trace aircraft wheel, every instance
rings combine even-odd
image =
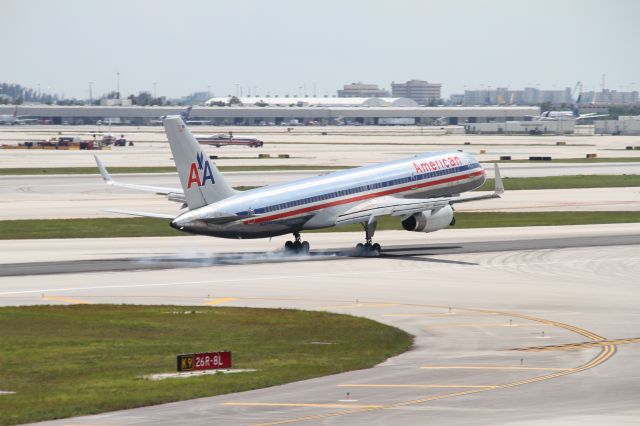
[[[373,251],[378,253],[378,255],[381,251],[381,247],[380,244],[376,243],[375,242],[372,246],[372,249]]]
[[[305,241],[301,243],[300,252],[304,254],[308,254],[310,249],[310,244],[306,241]]]
[[[291,241],[287,241],[284,246],[286,252],[294,252],[295,248],[294,247],[294,243]]]

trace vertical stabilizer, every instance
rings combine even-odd
[[[188,207],[191,210],[216,202],[234,195],[235,191],[227,184],[215,165],[211,162],[189,130],[180,116],[169,116],[164,118],[163,122]]]

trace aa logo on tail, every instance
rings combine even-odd
[[[193,184],[195,184],[200,187],[205,185],[209,181],[213,184],[215,184],[210,164],[208,160],[204,159],[204,156],[202,152],[196,154],[196,162],[191,163],[189,175],[188,186],[189,190]]]

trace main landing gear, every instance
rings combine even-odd
[[[381,252],[381,248],[380,244],[376,243],[372,243],[372,239],[375,233],[377,222],[378,221],[374,218],[368,222],[363,222],[362,224],[365,230],[365,237],[366,241],[365,244],[359,243],[356,246],[356,255],[361,256],[379,256]]]
[[[285,252],[295,254],[309,254],[310,244],[306,241],[301,241],[301,237],[299,233],[295,231],[294,235],[295,241],[286,241],[284,248],[285,248]]]

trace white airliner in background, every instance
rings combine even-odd
[[[233,239],[262,238],[292,233],[295,240],[285,243],[285,250],[295,252],[309,252],[309,243],[300,239],[300,232],[357,223],[362,224],[365,232],[365,244],[359,243],[357,247],[359,253],[380,253],[380,245],[372,242],[378,219],[383,216],[398,216],[405,231],[433,232],[455,224],[453,203],[500,197],[504,191],[497,163],[495,167],[495,193],[464,198],[458,194],[478,188],[485,182],[485,171],[471,155],[458,151],[435,152],[390,162],[356,168],[245,191],[236,191],[227,184],[215,165],[208,159],[180,116],[168,116],[163,121],[177,169],[182,189],[119,183],[113,180],[100,160],[95,157],[102,176],[108,184],[167,195],[169,200],[181,202],[189,210],[179,215],[171,215],[121,210],[110,211],[139,216],[170,219],[172,227],[185,232]]]
[[[577,121],[582,120],[608,116],[608,114],[593,113],[579,114],[579,105],[582,98],[582,83],[578,81],[572,92],[572,100],[577,95],[575,103],[571,105],[571,111],[544,111],[538,116],[529,116],[535,121],[569,121],[573,120]]]
[[[24,116],[17,116],[18,107],[16,106],[13,114],[4,114],[0,115],[0,124],[8,125],[12,125],[32,123],[37,123],[39,120],[36,118],[24,118]]]
[[[530,116],[536,121],[569,121],[573,120],[577,121],[581,120],[608,116],[608,114],[590,113],[580,114],[577,105],[572,105],[572,111],[545,111],[540,114],[540,116]]]

